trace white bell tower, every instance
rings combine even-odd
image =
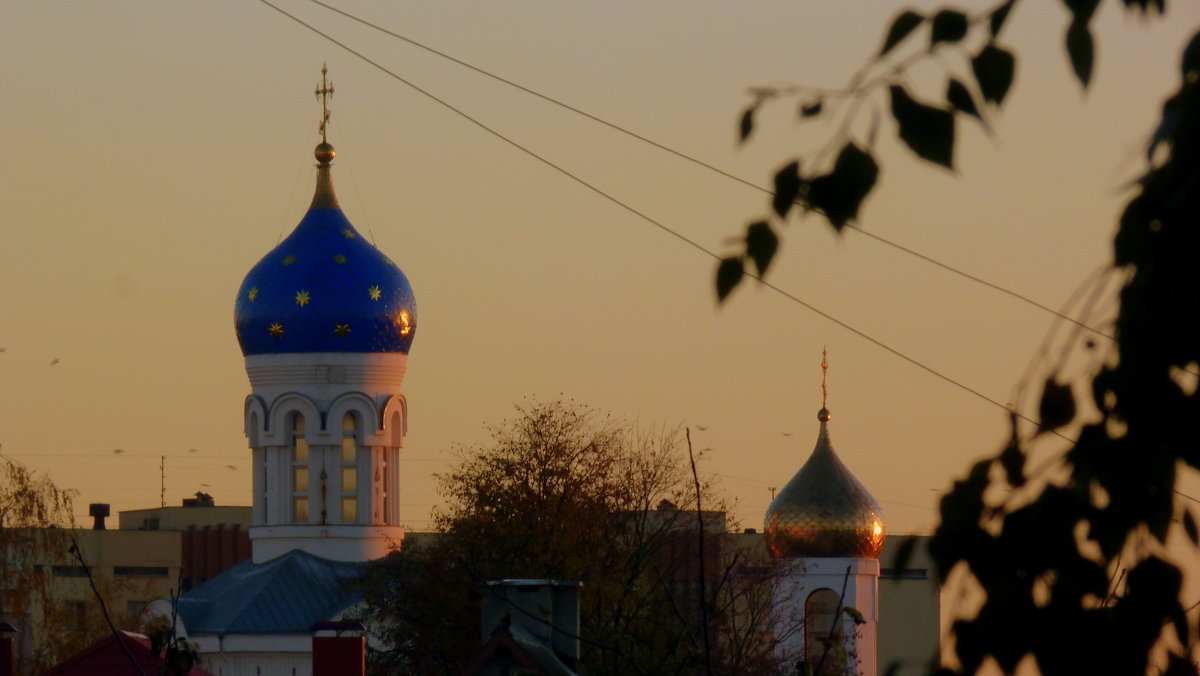
[[[398,457],[407,430],[407,404],[401,389],[417,321],[415,298],[406,276],[395,263],[360,236],[341,210],[332,186],[331,163],[336,153],[324,136],[333,88],[324,71],[315,95],[322,101],[321,143],[316,146],[317,180],[311,207],[296,228],[246,274],[235,303],[235,324],[252,390],[245,402],[245,430],[253,455],[253,524],[249,531],[255,563],[263,563],[297,548],[335,561],[365,561],[383,556],[403,539],[398,506]]]
[[[777,566],[774,612],[777,657],[787,673],[794,673],[799,663],[807,663],[815,676],[877,676],[878,581],[880,574],[879,556],[885,539],[880,506],[837,456],[829,439],[828,425],[832,415],[825,406],[827,392],[824,375],[829,365],[823,355],[822,407],[818,413],[820,428],[817,443],[810,457],[773,500],[765,516],[765,529],[768,546]]]

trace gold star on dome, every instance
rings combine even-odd
[[[342,254],[335,254],[333,257],[333,261],[338,264],[344,264],[347,262],[347,258]]]
[[[381,288],[377,285],[369,287],[368,292],[370,299],[376,301],[380,300],[381,296]]]
[[[310,293],[305,290],[301,290],[297,292],[295,297],[295,301],[297,305],[303,307],[310,303]]]
[[[251,303],[255,301],[259,292],[257,287],[252,287],[248,292],[248,299]]]
[[[276,322],[271,324],[268,331],[272,337],[278,338],[282,337],[284,331],[282,325],[278,322]]]
[[[291,265],[296,262],[296,257],[292,255],[288,255],[283,259],[283,263],[286,267]]]
[[[356,236],[354,231],[349,228],[343,228],[341,233],[344,237],[348,239],[352,239]]]
[[[348,324],[337,324],[334,329],[334,333],[338,336],[346,336],[350,332],[350,328]]]

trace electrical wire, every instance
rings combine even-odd
[[[267,0],[258,0],[267,6],[401,83],[439,104],[484,131],[686,244],[720,262],[721,256],[682,234],[487,125],[471,115],[314,26]],[[318,5],[530,94],[571,111],[679,157],[763,192],[771,192],[763,187],[565,103],[542,94],[352,15],[319,0],[309,0]],[[935,369],[837,318],[755,274],[746,271],[745,276],[881,349],[945,382],[954,386],[1027,422],[1040,426],[1040,422]],[[854,230],[949,271],[1025,302],[1098,335],[1108,338],[1112,336],[1027,297],[943,263],[921,253],[852,226]],[[1178,495],[1200,503],[1197,499],[1175,490]],[[1076,441],[1057,432],[1051,432],[1069,441]]]
[[[269,0],[258,0],[260,2],[389,76],[439,104],[496,138],[538,161],[700,252],[718,261],[722,260],[721,256],[700,244],[614,196],[496,130],[445,100],[426,90],[367,56],[274,4]],[[818,315],[874,345],[947,383],[959,388],[1005,411],[1010,411],[1005,404],[951,377],[848,324],[753,273],[746,271],[745,276],[758,281],[765,287]],[[1018,417],[1035,425],[1041,424],[1036,420],[1018,412]]]
[[[773,194],[771,190],[720,168],[712,164],[659,142],[565,102],[525,86],[359,17],[320,0],[308,0],[314,4],[463,67],[578,115],[724,177],[768,195]],[[940,261],[932,257],[868,231],[854,224],[847,224],[851,230],[971,281],[1016,299],[1105,338],[1114,339],[1112,335],[1090,326],[1073,317],[1012,290]]]
[[[83,557],[82,553],[76,540],[72,537],[69,552],[76,557],[84,571],[91,589],[101,609],[103,617],[110,629],[113,636],[120,646],[122,651],[127,659],[137,670],[140,676],[146,676],[141,664],[134,658],[125,642],[125,635],[117,629],[111,618],[104,598],[97,587],[89,567]]]

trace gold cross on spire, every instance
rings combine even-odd
[[[822,409],[826,408],[826,401],[828,392],[826,382],[826,376],[829,365],[827,362],[827,350],[823,347],[821,367],[822,369]]]
[[[332,81],[327,81],[326,77],[327,73],[327,66],[323,62],[322,71],[322,79],[320,84],[314,91],[316,98],[320,99],[322,104],[322,117],[319,128],[323,143],[327,143],[326,132],[326,127],[330,117],[330,113],[328,105],[328,100],[334,94],[334,90]]]

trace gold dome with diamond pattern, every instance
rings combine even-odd
[[[830,412],[823,406],[818,415],[820,429],[816,445],[808,460],[776,496],[767,510],[764,527],[770,552],[777,558],[822,557],[878,558],[884,543],[884,529],[881,510],[877,502],[837,456],[831,444],[828,431]]]

